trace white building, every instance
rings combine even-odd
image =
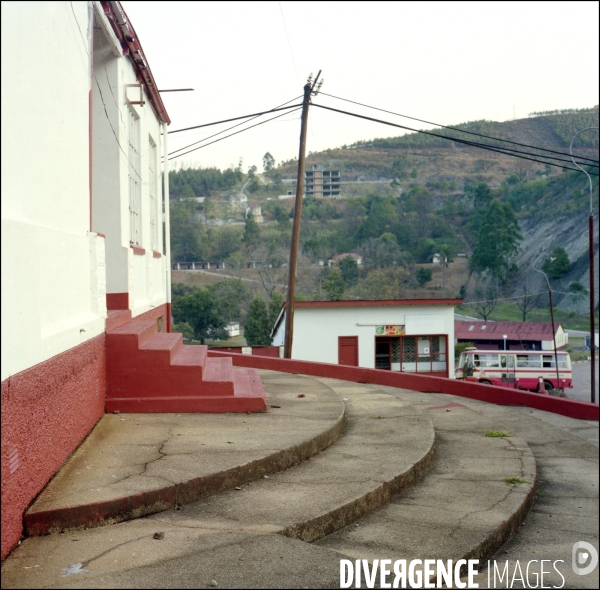
[[[308,302],[295,302],[292,357],[293,359],[385,369],[395,371],[454,377],[454,308],[462,302],[456,299],[429,299],[423,300]],[[277,320],[272,332],[274,346],[282,346],[285,340],[285,305]]]
[[[229,322],[226,326],[226,328],[230,338],[241,335],[240,334],[240,323],[238,322]]]
[[[106,328],[117,316],[155,321],[159,331],[169,330],[169,324],[168,183],[162,184],[169,171],[159,163],[165,153],[169,119],[136,34],[119,2],[2,2],[2,522],[2,558],[15,545],[21,535],[22,513],[104,413],[107,379]]]

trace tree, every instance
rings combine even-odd
[[[514,172],[517,177],[519,181],[524,181],[529,177],[532,170],[532,164],[527,160],[521,159],[517,159],[514,165]]]
[[[537,300],[537,296],[532,296],[531,292],[528,290],[528,286],[524,284],[523,289],[524,294],[522,299],[516,299],[515,302],[517,306],[522,312],[522,321],[526,323],[528,313],[534,308]]]
[[[242,318],[242,311],[240,306],[246,306],[250,299],[250,293],[241,280],[231,279],[227,279],[206,287],[216,303],[220,315],[223,319],[225,323],[232,321],[240,321]]]
[[[259,295],[251,301],[247,319],[244,325],[244,336],[248,346],[271,345],[271,339],[269,335],[270,329],[267,313],[267,308],[265,302],[262,297]]]
[[[257,246],[260,241],[260,228],[254,219],[250,214],[245,220],[245,224],[243,236],[242,241],[248,248],[252,248]]]
[[[349,288],[353,287],[358,281],[359,276],[358,267],[356,260],[349,256],[344,258],[339,261],[339,267],[346,285]]]
[[[477,245],[471,261],[473,270],[480,273],[489,273],[495,278],[504,282],[515,269],[514,260],[519,249],[518,243],[522,238],[519,229],[518,222],[510,205],[501,203],[497,200],[493,200],[486,211],[483,221],[479,230]]]
[[[265,172],[269,172],[270,171],[274,168],[275,163],[275,159],[268,151],[263,157],[262,161],[263,163],[263,168]]]
[[[200,340],[201,344],[205,343],[206,339],[223,340],[228,339],[228,333],[225,328],[226,322],[217,303],[208,290],[200,289],[196,289],[191,294],[178,297],[173,299],[173,315],[175,323],[186,322],[193,328],[196,339]]]
[[[493,199],[493,194],[486,182],[480,182],[475,188],[473,192],[474,204],[475,209],[484,209],[488,208],[490,204]]]
[[[322,282],[322,287],[327,293],[331,301],[338,301],[342,299],[345,288],[345,283],[341,272],[338,267],[334,267]]]
[[[365,263],[369,269],[377,269],[390,267],[400,259],[402,252],[398,245],[394,234],[387,232],[374,239],[372,238],[365,241],[362,246],[361,250],[365,257]]]
[[[372,201],[368,215],[366,220],[360,228],[358,237],[362,240],[370,238],[377,238],[384,233],[393,231],[395,223],[397,223],[398,217],[394,204],[391,198],[374,197]]]
[[[477,313],[479,313],[485,322],[496,308],[498,301],[498,294],[497,281],[492,277],[488,276],[482,278],[477,284],[473,292],[474,301],[470,304]]]
[[[185,201],[171,206],[171,238],[172,258],[174,262],[185,261],[198,261],[203,259],[204,249],[202,242],[205,233],[205,229],[197,218],[196,202],[192,201]]]
[[[495,160],[481,158],[483,159],[476,159],[473,166],[475,172],[486,172],[499,163]]]
[[[182,189],[181,194],[181,198],[184,199],[194,199],[196,196],[192,188],[189,184],[185,184]]]
[[[421,267],[416,272],[416,277],[418,282],[421,287],[425,285],[428,282],[432,280],[432,269]]]
[[[549,276],[547,277],[556,279],[561,277],[569,271],[570,263],[567,253],[563,247],[556,247],[552,252],[550,258],[545,261],[541,269]]]
[[[194,330],[190,324],[186,322],[181,322],[174,325],[173,328],[173,332],[177,333],[181,333],[184,339],[190,340],[194,340]]]

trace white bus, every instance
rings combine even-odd
[[[542,381],[546,390],[572,388],[572,371],[570,355],[566,352],[558,351],[558,380],[557,375],[555,355],[554,351],[489,351],[468,347],[461,353],[456,374],[456,379],[534,391],[538,391]]]

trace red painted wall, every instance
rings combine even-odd
[[[599,406],[595,404],[523,391],[447,378],[331,364],[296,360],[232,354],[209,350],[208,355],[213,357],[222,356],[231,356],[234,366],[249,367],[332,378],[362,383],[371,383],[409,389],[416,391],[451,394],[502,405],[524,406],[543,410],[578,419],[599,420]]]
[[[106,389],[105,333],[91,340],[11,377],[2,382],[1,438],[2,442],[1,464],[2,470],[2,515],[1,554],[2,560],[21,538],[23,514],[42,489],[103,415]]]

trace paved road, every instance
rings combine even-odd
[[[582,401],[591,401],[591,361],[573,362],[573,380],[574,388],[566,390],[566,397]],[[598,405],[599,397],[599,365],[597,358],[596,363],[595,379],[596,383],[595,393],[595,401]]]

